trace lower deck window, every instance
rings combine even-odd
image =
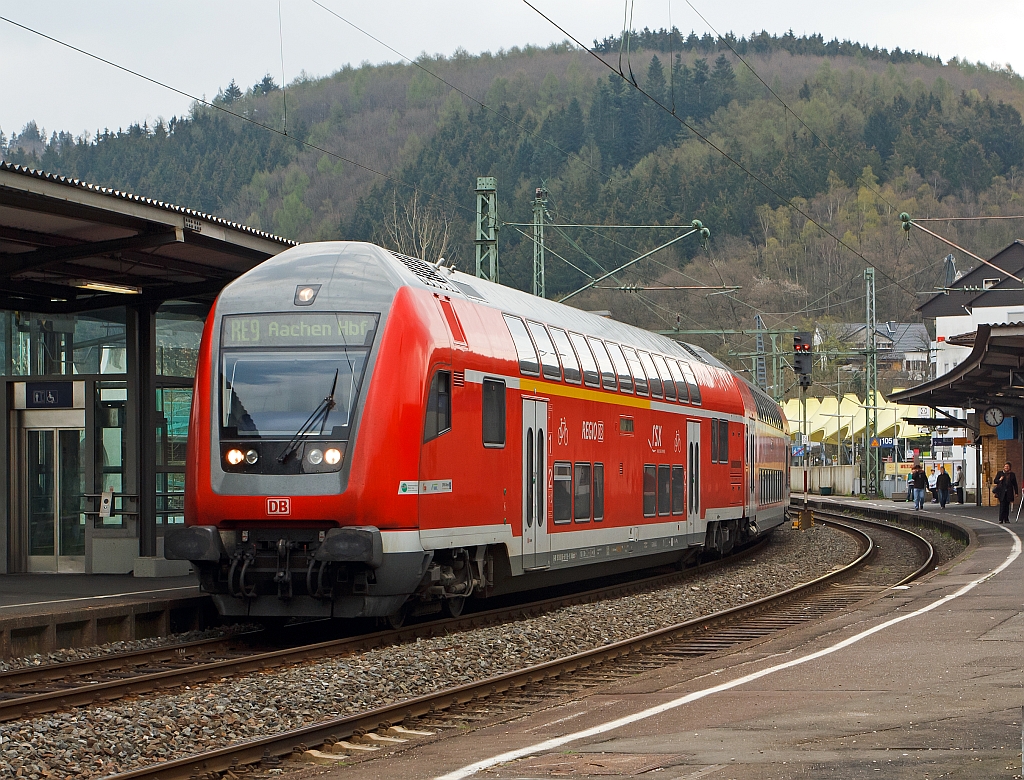
[[[601,521],[604,517],[604,465],[601,463],[594,463],[593,468],[593,515],[595,521]]]
[[[684,510],[684,470],[682,466],[672,466],[671,490],[672,498],[672,514],[682,514]]]
[[[656,515],[657,505],[657,467],[654,465],[645,465],[643,477],[643,513],[645,517],[652,517]]]
[[[574,519],[578,522],[588,522],[591,518],[591,500],[592,496],[591,485],[591,463],[576,463],[574,469]]]
[[[662,465],[658,467],[658,515],[669,515],[671,510],[671,468],[667,465]]]
[[[572,464],[567,462],[555,462],[553,470],[553,519],[555,523],[565,523],[571,521],[572,509]]]

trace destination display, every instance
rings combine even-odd
[[[304,312],[292,313],[238,315],[225,316],[222,321],[221,348],[304,346],[368,346],[372,343],[379,315],[354,313],[324,313]]]

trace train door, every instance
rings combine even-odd
[[[687,421],[687,470],[688,478],[686,504],[687,508],[687,529],[689,534],[699,533],[703,530],[700,526],[701,508],[701,480],[700,455],[701,425],[700,421]]]
[[[546,401],[533,399],[523,399],[523,483],[522,532],[524,569],[546,568],[549,564],[550,543],[547,532],[548,477],[547,472],[547,427],[548,405]]]
[[[755,425],[754,421],[748,419],[746,428],[747,432],[747,503],[746,516],[752,519],[756,517],[756,489],[757,485],[756,474],[756,444]]]

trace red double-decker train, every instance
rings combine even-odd
[[[409,613],[461,612],[466,600],[671,563],[685,564],[706,551],[722,554],[784,522],[788,493],[788,425],[777,403],[700,348],[365,243],[335,242],[301,245],[268,260],[225,288],[207,319],[196,376],[188,448],[184,525],[165,537],[165,557],[191,561],[222,614],[265,618],[378,616],[397,622]]]

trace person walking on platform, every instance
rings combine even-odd
[[[1015,473],[1011,469],[1011,463],[1006,461],[1002,470],[996,476],[993,483],[993,492],[999,502],[999,523],[1009,523],[1009,512],[1016,496],[1020,491]]]
[[[915,465],[912,476],[915,510],[920,510],[924,508],[925,492],[928,487],[928,478],[926,473],[920,465]]]
[[[949,498],[952,481],[944,466],[942,466],[936,478],[936,489],[940,508],[944,510]]]
[[[963,505],[964,501],[964,486],[963,467],[958,465],[955,470],[955,475],[953,482],[954,493],[958,504]]]

